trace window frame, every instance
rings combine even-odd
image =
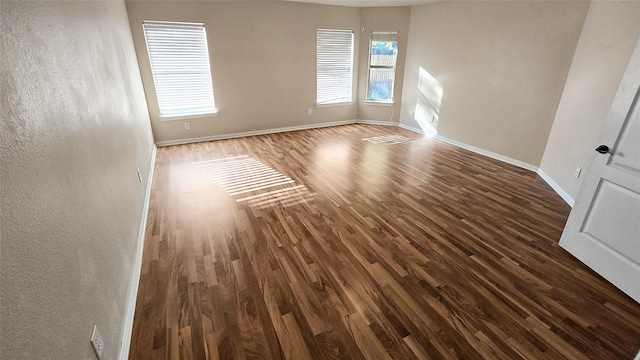
[[[158,107],[159,120],[164,121],[168,121],[203,118],[217,116],[218,110],[216,106],[215,99],[210,57],[206,28],[204,23],[166,21],[144,20],[142,24],[148,59],[154,87],[154,91]],[[193,49],[205,54],[198,54],[196,59],[204,62],[206,57],[206,66],[201,67],[200,70],[206,69],[207,73],[191,71],[192,74],[202,74],[204,78],[204,82],[205,90],[198,93],[196,93],[206,99],[202,100],[201,111],[196,106],[195,110],[184,109],[180,111],[172,112],[162,111],[168,106],[167,101],[172,100],[171,95],[168,97],[159,96],[158,86],[164,87],[168,87],[170,92],[180,92],[180,90],[171,89],[172,85],[167,84],[165,80],[160,80],[161,71],[154,71],[159,65],[156,61],[163,61],[156,57],[152,56],[152,51],[153,45],[150,46],[149,39],[147,32],[149,24],[149,30],[155,26],[156,30],[162,26],[167,26],[162,30],[170,30],[171,26],[178,28],[183,27],[183,30],[202,28],[202,33],[198,35],[198,40],[203,42],[204,52],[197,44],[193,45]],[[197,84],[197,80],[183,80],[182,84],[173,86],[180,86]],[[178,71],[184,69],[187,75],[191,69],[187,65],[175,66]],[[155,48],[154,52],[158,52],[165,51],[170,52],[170,45],[162,49]],[[152,34],[151,41],[158,41]],[[159,56],[170,56],[165,53]],[[183,32],[180,36],[186,36]],[[175,69],[170,69],[167,73]],[[210,100],[206,98],[210,95]]]
[[[367,81],[365,99],[365,104],[383,106],[390,106],[394,105],[396,75],[397,75],[398,52],[397,48],[399,45],[399,31],[371,31],[369,42],[369,52],[367,70]],[[374,68],[379,69],[393,69],[393,79],[390,98],[389,100],[379,100],[371,99],[370,94],[370,87],[371,71],[372,67],[371,63],[373,42],[382,40],[374,39],[374,35],[384,35],[392,37],[395,36],[395,39],[389,40],[388,41],[396,41],[396,48],[395,61],[393,66],[374,65]]]
[[[355,32],[350,29],[334,29],[318,28],[316,31],[316,108],[335,106],[345,106],[353,104],[354,77],[355,55]],[[320,102],[318,96],[320,83],[318,78],[319,72],[318,60],[319,52],[318,42],[321,32],[349,33],[351,37],[350,42],[350,62],[349,85],[349,100],[324,101]]]

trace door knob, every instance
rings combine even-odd
[[[607,153],[611,154],[609,147],[606,145],[600,145],[595,149],[598,153],[602,154],[606,154]]]

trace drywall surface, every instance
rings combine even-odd
[[[355,37],[355,44],[359,44],[361,13],[359,8],[283,2],[129,1],[127,7],[156,142],[210,136],[293,126],[300,126],[355,119],[357,108],[357,87],[359,52],[355,45],[353,92],[353,104],[345,106],[332,106],[316,108],[316,32],[318,28],[353,30]],[[204,23],[207,34],[216,106],[219,112],[218,116],[189,120],[191,130],[185,130],[184,121],[161,121],[142,27],[143,20],[179,21]],[[312,109],[313,115],[307,115],[307,109]]]
[[[95,359],[89,340],[93,325],[97,324],[104,339],[106,359],[117,359],[124,326],[126,305],[142,212],[153,139],[124,3],[116,1],[74,2],[13,2],[1,1],[0,47],[3,51],[0,66],[1,225],[0,262],[1,279],[0,292],[1,313],[0,354],[1,359]],[[135,168],[140,167],[144,182],[138,182]]]
[[[408,38],[411,7],[378,7],[376,8],[362,8],[361,40],[359,45],[360,51],[360,64],[358,84],[358,96],[357,119],[368,120],[398,122],[400,111],[400,102],[402,98],[402,90]],[[397,63],[394,88],[393,105],[385,105],[366,103],[368,80],[368,71],[370,48],[370,37],[372,31],[399,31]]]
[[[420,126],[408,112],[414,111],[422,96],[418,90],[420,78],[435,78],[442,86],[443,93],[436,123],[438,135],[534,165],[539,166],[588,7],[588,2],[564,1],[448,1],[412,7],[400,122],[413,127]],[[421,68],[431,76],[420,76]]]
[[[570,196],[575,199],[596,147],[600,133],[637,40],[640,35],[640,1],[593,1],[590,6],[556,115],[540,167]],[[581,178],[574,178],[574,171],[579,165],[583,170]]]

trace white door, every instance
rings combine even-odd
[[[595,154],[560,241],[562,247],[635,300],[640,302],[640,106],[639,102],[640,88],[640,40],[632,56],[608,116],[599,144],[607,146],[610,152],[602,154]]]

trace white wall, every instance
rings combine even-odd
[[[330,122],[360,119],[398,122],[410,14],[410,7],[360,8],[279,2],[130,1],[127,5],[156,140],[162,142],[295,126],[309,126]],[[143,20],[191,21],[204,23],[207,30],[213,75],[216,104],[220,112],[219,116],[181,121],[160,121],[157,103],[141,24]],[[316,32],[318,28],[352,29],[355,35],[353,105],[316,108]],[[371,31],[399,31],[399,50],[394,99],[397,103],[395,107],[365,104],[368,69],[369,39]],[[190,122],[191,130],[184,130],[184,121]],[[313,115],[306,115],[309,108],[313,111]]]
[[[359,8],[283,2],[137,1],[128,1],[127,7],[153,128],[154,135],[157,142],[294,126],[300,126],[356,119],[358,66],[354,66],[353,105],[316,108],[316,29],[322,28],[351,29],[355,35],[355,44],[359,43],[360,35],[361,12]],[[204,23],[207,32],[211,61],[215,101],[220,114],[216,117],[189,120],[192,130],[184,130],[184,121],[160,121],[158,107],[142,27],[142,20],[188,21]],[[355,65],[359,60],[359,47],[355,46]],[[309,108],[313,109],[313,115],[306,115]]]
[[[0,291],[1,304],[0,357],[4,359],[95,359],[89,343],[92,327],[96,323],[105,339],[105,359],[117,358],[121,341],[141,219],[153,141],[124,2],[115,1],[74,2],[0,2],[0,48],[2,52],[0,87],[1,200]],[[142,184],[137,180],[136,167],[140,167],[144,178]]]
[[[556,115],[540,167],[550,177],[571,197],[575,200],[595,149],[598,144],[598,138],[626,67],[640,33],[640,1],[593,1],[590,6]],[[580,178],[574,178],[574,171],[579,165],[584,170]]]
[[[588,7],[588,2],[561,1],[447,1],[412,7],[400,123],[415,127],[420,125],[407,113],[414,110],[418,101],[419,69],[423,68],[441,83],[444,92],[437,122],[438,135],[535,166],[540,163]]]

